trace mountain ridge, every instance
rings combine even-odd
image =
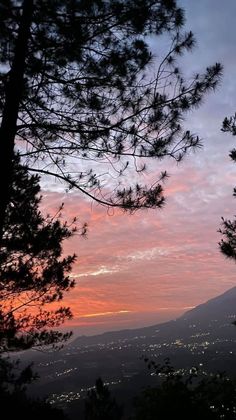
[[[148,335],[154,333],[156,329],[160,330],[176,328],[180,329],[185,328],[187,322],[192,322],[201,323],[202,327],[208,326],[210,321],[218,320],[219,322],[223,322],[228,319],[232,318],[229,324],[236,318],[236,285],[223,293],[206,301],[187,311],[182,315],[176,319],[148,326],[137,328],[122,329],[117,331],[110,331],[90,336],[83,335],[75,338],[71,343],[75,345],[84,344],[84,342],[91,344],[101,340],[105,342],[111,338],[114,339],[125,338],[125,337],[129,338],[135,334],[139,335],[144,334]]]
[[[53,392],[52,399],[54,403],[61,404],[66,397],[68,403],[73,400],[81,399],[94,384],[97,378],[101,377],[117,391],[135,395],[146,383],[147,387],[155,378],[150,373],[143,361],[143,356],[161,363],[168,357],[174,366],[187,374],[193,366],[198,368],[203,375],[226,371],[236,376],[236,327],[231,323],[236,316],[236,286],[221,295],[215,297],[187,312],[175,320],[170,321],[141,328],[112,331],[93,336],[79,336],[65,346],[57,353],[50,351],[40,355],[35,359],[37,371],[41,377],[36,387],[32,391],[44,396]],[[29,354],[27,354],[27,366],[30,360]]]

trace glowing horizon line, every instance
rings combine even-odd
[[[88,314],[82,315],[78,318],[87,318],[92,317],[103,316],[115,314],[119,314],[130,313],[133,311],[125,310],[122,310],[118,311],[110,311],[98,313]]]
[[[179,307],[175,307],[171,306],[173,307],[169,306],[171,307],[159,307],[158,309],[159,311],[164,310],[186,310],[195,308],[197,306],[191,306]]]

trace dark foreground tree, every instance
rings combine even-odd
[[[235,420],[236,394],[236,383],[223,374],[218,374],[203,379],[198,377],[196,369],[195,373],[185,377],[175,371],[168,362],[163,366],[159,366],[152,362],[151,365],[162,382],[156,387],[147,389],[139,396],[135,400],[134,413],[131,419],[134,420],[168,420],[166,419],[197,420],[201,419],[208,420],[221,420],[219,419]]]
[[[62,420],[67,419],[61,410],[54,408],[44,400],[34,399],[27,396],[26,389],[27,385],[31,383],[35,378],[30,366],[17,373],[17,364],[12,363],[8,360],[0,357],[0,390],[1,412],[1,416],[11,419],[22,418],[25,420]]]
[[[119,420],[122,418],[123,412],[122,406],[117,403],[114,397],[112,397],[108,388],[103,382],[101,378],[96,380],[95,389],[91,389],[88,393],[87,398],[85,401],[85,420]]]
[[[197,106],[208,91],[215,88],[221,72],[221,66],[217,64],[206,69],[205,73],[195,75],[189,79],[184,77],[176,60],[183,52],[192,48],[195,42],[192,33],[181,33],[184,22],[183,10],[178,7],[175,0],[51,0],[38,2],[33,0],[6,0],[0,3],[0,37],[1,57],[0,80],[0,139],[1,143],[0,166],[0,238],[12,180],[14,148],[24,159],[25,165],[32,171],[55,176],[67,183],[69,188],[76,188],[87,196],[106,206],[119,207],[129,211],[134,211],[140,208],[160,208],[164,203],[162,182],[166,174],[153,165],[153,176],[148,185],[138,183],[136,174],[145,171],[148,159],[159,160],[165,157],[180,161],[187,151],[199,145],[198,137],[183,129],[182,123],[186,112]],[[156,58],[150,46],[158,43],[160,48]],[[168,37],[170,47],[163,54],[161,45],[165,45]],[[167,35],[162,44],[161,34]]]
[[[218,231],[224,236],[220,243],[220,247],[221,251],[226,257],[236,261],[236,217],[232,220],[222,218],[222,228]],[[225,118],[223,122],[222,129],[223,132],[227,132],[235,136],[236,134],[236,114],[229,118]],[[230,158],[236,163],[236,149],[232,149],[230,153]],[[233,196],[236,197],[236,186],[233,191]]]
[[[74,223],[70,227],[67,222],[61,222],[59,212],[53,217],[49,215],[45,218],[39,209],[41,199],[40,194],[39,179],[37,175],[30,176],[25,168],[20,165],[19,159],[15,157],[14,168],[14,173],[9,195],[9,201],[3,231],[2,247],[0,249],[0,351],[24,349],[39,345],[50,344],[68,338],[68,334],[63,335],[53,329],[72,316],[69,308],[57,306],[65,292],[69,291],[74,285],[74,281],[70,276],[71,268],[76,255],[62,256],[62,245],[64,240],[69,238],[75,230]],[[53,330],[47,332],[48,328]]]

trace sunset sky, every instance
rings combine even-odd
[[[44,202],[50,209],[56,207],[64,200],[66,216],[78,216],[81,222],[87,222],[89,227],[87,240],[76,236],[65,245],[65,252],[74,252],[79,256],[72,273],[77,282],[76,289],[66,296],[64,302],[70,305],[74,314],[74,318],[70,325],[78,326],[77,332],[87,334],[115,329],[120,329],[148,325],[175,318],[187,310],[215,296],[236,285],[236,267],[233,262],[228,261],[219,253],[218,244],[221,237],[217,231],[220,227],[221,216],[232,217],[236,212],[236,201],[232,196],[232,191],[236,181],[236,165],[231,162],[228,155],[236,139],[220,131],[222,120],[236,111],[236,33],[235,25],[236,9],[236,0],[182,0],[179,4],[186,10],[186,30],[190,29],[194,32],[197,42],[196,48],[181,60],[182,69],[188,74],[204,70],[206,66],[221,62],[224,66],[224,73],[221,84],[215,93],[208,94],[202,107],[186,116],[186,127],[199,135],[205,147],[188,157],[179,165],[167,163],[166,168],[171,176],[165,183],[167,202],[163,210],[142,211],[133,215],[118,213],[111,215],[103,208],[89,202],[75,192],[64,195],[61,186],[49,185],[44,186],[45,197]],[[152,170],[158,174],[160,170],[158,161],[152,163]]]

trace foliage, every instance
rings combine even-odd
[[[95,386],[95,389],[91,389],[88,393],[87,398],[85,402],[85,420],[119,420],[122,418],[123,410],[121,406],[117,404],[116,400],[112,397],[108,388],[103,382],[101,378],[97,378]]]
[[[14,143],[16,149],[25,160],[25,165],[32,171],[55,176],[65,181],[69,188],[75,188],[89,197],[104,205],[122,208],[131,212],[141,208],[161,208],[164,202],[162,182],[166,176],[165,170],[158,175],[155,165],[154,177],[148,185],[138,183],[135,173],[146,171],[148,160],[159,160],[168,157],[180,162],[188,150],[200,145],[198,136],[184,130],[182,122],[187,112],[199,105],[205,94],[216,87],[222,70],[221,65],[217,64],[207,68],[206,72],[185,78],[177,62],[181,54],[192,49],[194,42],[193,33],[183,33],[184,11],[178,7],[175,0],[66,0],[50,0],[42,2],[6,0],[0,4],[0,35],[1,57],[0,84],[0,110],[2,146],[6,167],[10,167]],[[159,37],[158,43],[162,46],[162,39],[169,40],[169,48],[163,55],[160,50],[156,57],[150,45],[157,44],[154,37]],[[11,183],[9,174],[8,179],[2,180],[4,193],[4,183]],[[129,186],[128,178],[134,180]]]
[[[32,369],[32,365],[27,366],[27,367],[20,371],[19,370],[19,361],[14,361],[16,362],[11,361],[7,358],[0,357],[0,388],[1,392],[19,392],[17,391],[23,392],[26,390],[26,386],[31,383],[38,378],[37,374],[33,373]]]
[[[17,418],[23,418],[26,420],[42,420],[43,417],[46,420],[62,420],[66,418],[61,410],[53,408],[45,401],[28,397],[26,393],[26,385],[32,382],[37,377],[33,373],[30,366],[27,367],[17,374],[16,374],[18,363],[13,363],[6,359],[0,358],[0,389],[1,411],[3,413],[10,419]]]
[[[226,257],[236,261],[236,217],[232,220],[226,219],[222,217],[222,227],[219,231],[223,236],[223,238],[219,244],[221,251]],[[222,125],[222,131],[227,132],[233,135],[236,135],[236,114],[229,118],[225,118]],[[236,163],[236,149],[232,149],[229,155],[232,160]],[[236,197],[236,186],[233,192],[233,196]]]
[[[236,385],[235,381],[229,379],[223,374],[217,374],[203,379],[199,378],[195,368],[191,374],[186,377],[175,372],[168,359],[163,367],[153,362],[148,365],[153,368],[158,376],[162,378],[161,384],[154,388],[149,388],[143,391],[141,395],[136,398],[134,414],[131,420],[152,420],[156,419],[161,420],[176,418],[180,418],[183,420],[197,420],[201,418],[208,420],[219,420],[223,418],[228,420],[232,420],[236,418],[235,412],[236,410]]]
[[[228,118],[229,117],[225,117],[225,118],[222,124],[222,131],[225,132],[231,133],[233,136],[236,135],[236,113],[235,115]],[[232,155],[232,150],[231,153]]]
[[[62,245],[64,240],[70,238],[75,231],[74,220],[71,225],[60,221],[60,212],[53,217],[48,214],[45,218],[39,208],[41,200],[38,175],[29,175],[26,169],[20,165],[19,158],[15,158],[14,177],[10,192],[10,199],[7,209],[7,214],[4,225],[2,245],[0,251],[0,351],[23,349],[42,344],[50,344],[68,338],[69,334],[63,334],[53,330],[72,315],[68,307],[58,307],[57,302],[61,301],[64,293],[74,287],[74,281],[69,274],[76,255],[62,256]],[[47,332],[47,327],[54,329]],[[52,310],[47,308],[51,304]]]

